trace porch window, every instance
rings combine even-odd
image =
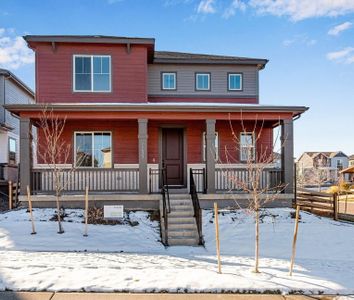
[[[210,73],[196,73],[195,78],[195,86],[196,90],[200,90],[209,91],[210,89]]]
[[[85,55],[74,55],[74,71],[73,69],[74,77],[74,92],[111,92],[111,56]]]
[[[254,134],[250,132],[243,132],[241,133],[240,134],[240,160],[243,161],[254,160],[255,158],[255,141]]]
[[[17,140],[13,138],[9,137],[9,141],[8,145],[9,149],[9,163],[12,164],[16,164],[17,160],[16,161],[17,151]]]
[[[176,90],[176,73],[172,73],[174,72],[170,73],[162,73],[162,89],[165,90]]]
[[[112,141],[110,132],[75,132],[75,163],[77,167],[85,167],[108,168],[112,168],[112,149],[111,145]]]
[[[215,152],[215,160],[216,162],[219,158],[219,139],[218,132],[215,132],[215,138],[214,142]],[[203,136],[202,140],[203,146],[203,161],[206,161],[206,132],[203,132]]]
[[[228,90],[231,91],[238,91],[242,90],[242,74],[238,73],[229,73],[228,76]]]

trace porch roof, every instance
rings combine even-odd
[[[177,102],[173,103],[75,103],[29,104],[11,104],[5,105],[6,109],[17,115],[19,115],[24,112],[39,112],[45,109],[60,112],[70,113],[75,112],[146,112],[195,113],[268,113],[283,113],[291,115],[294,117],[298,116],[310,108],[303,106],[279,106],[271,105],[249,104],[211,103],[202,103],[198,102],[186,103]]]

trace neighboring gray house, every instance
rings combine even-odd
[[[335,152],[304,152],[300,157],[297,162],[297,169],[299,175],[304,175],[309,174],[309,172],[315,169],[320,170],[325,174],[328,181],[335,182],[338,178],[338,172],[343,169],[347,168],[349,165],[349,157],[341,151],[337,151]]]
[[[349,156],[349,166],[354,166],[354,155],[350,155],[352,156]]]
[[[19,161],[19,119],[4,108],[4,104],[30,104],[35,102],[35,96],[33,91],[16,76],[10,71],[0,68],[0,181],[15,180],[17,179],[17,168]]]

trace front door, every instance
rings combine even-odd
[[[183,142],[183,132],[184,132],[182,128],[162,128],[162,161],[166,168],[167,176],[167,185],[180,186],[184,185],[184,172],[183,151],[184,147]]]

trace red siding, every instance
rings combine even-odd
[[[128,55],[125,45],[57,44],[54,52],[50,44],[38,44],[36,47],[36,92],[37,102],[42,103],[66,103],[89,102],[147,102],[147,47],[136,45],[131,46],[131,51]],[[111,55],[111,60],[112,92],[108,93],[73,92],[73,54],[94,54]]]
[[[68,145],[73,145],[73,138],[75,131],[112,131],[113,159],[113,163],[118,164],[134,164],[138,163],[138,125],[137,120],[125,121],[106,121],[105,123],[97,121],[91,121],[91,122],[67,120],[63,138]],[[202,163],[202,135],[205,130],[205,122],[199,121],[174,121],[170,122],[162,121],[150,121],[148,124],[148,163],[159,163],[159,128],[166,126],[180,126],[185,128],[185,137],[187,149],[187,163]],[[239,157],[238,146],[233,139],[230,125],[228,121],[216,121],[216,130],[219,135],[219,151],[220,163],[227,163],[228,160],[232,163],[239,163]],[[267,123],[262,130],[260,139],[258,140],[257,147],[258,154],[266,152],[272,154],[273,134],[273,130]],[[234,121],[232,125],[234,131],[237,137],[242,129],[240,122]],[[254,122],[246,123],[246,130],[252,131]],[[72,162],[73,146],[70,149],[70,157],[68,163]],[[38,133],[41,143],[41,129]],[[39,155],[38,162],[43,163]]]

